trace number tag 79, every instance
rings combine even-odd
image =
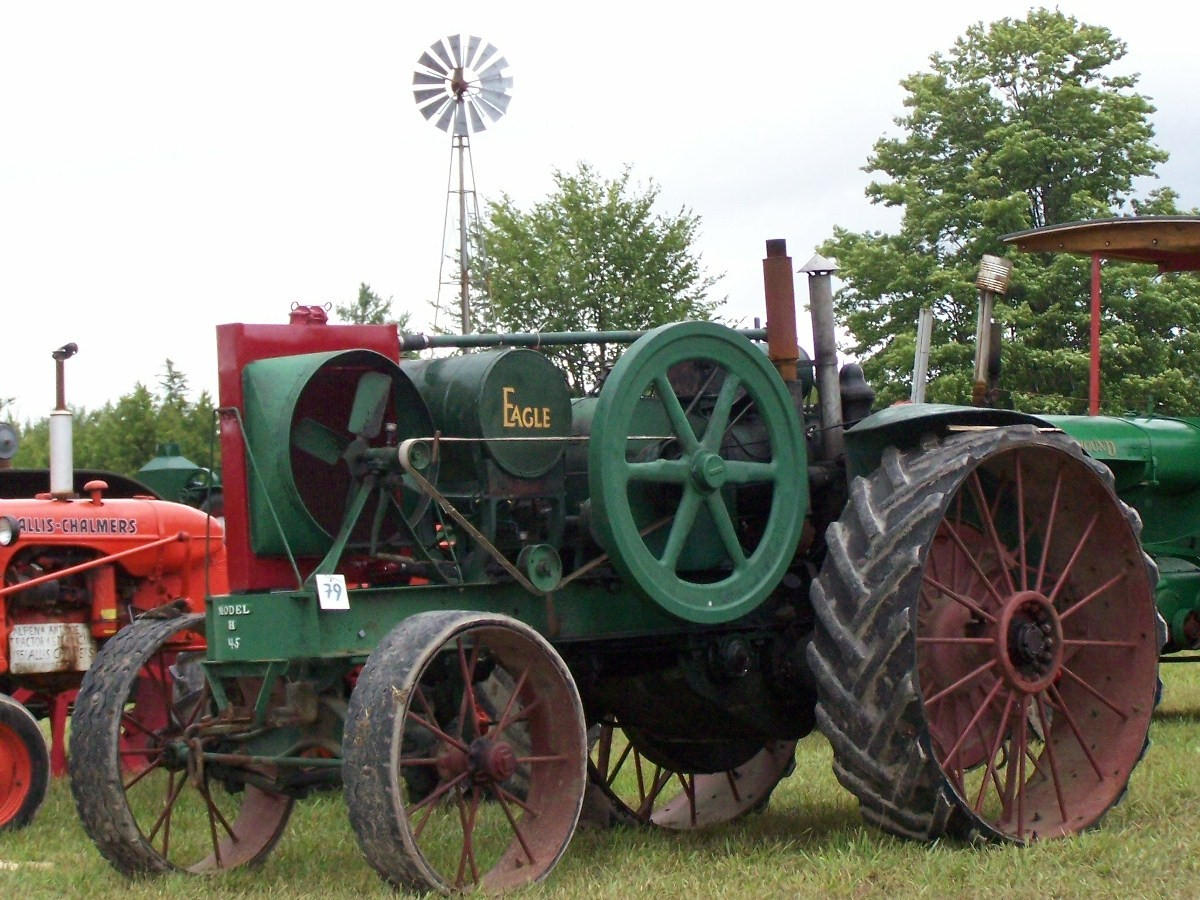
[[[319,605],[322,610],[349,610],[349,598],[344,576],[340,574],[316,575],[315,582],[318,595]]]

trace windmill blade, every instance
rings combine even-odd
[[[455,34],[447,37],[445,40],[449,47],[452,63],[454,67],[463,67],[460,39],[460,35]]]
[[[444,76],[448,76],[451,69],[444,66],[436,60],[426,50],[419,59],[419,64],[424,66],[431,71],[437,72]]]
[[[465,67],[473,67],[474,63],[474,58],[478,49],[482,39],[477,36],[470,36],[468,42],[467,53],[463,63]]]
[[[456,104],[454,123],[454,134],[457,136],[464,136],[468,135],[467,124],[467,119],[465,109],[466,103],[461,101]]]
[[[443,109],[446,104],[453,103],[449,98],[445,98],[445,103],[438,101],[431,102],[427,106],[418,108],[420,112],[427,121],[432,120],[433,116]]]
[[[484,96],[479,96],[475,98],[481,109],[488,114],[491,119],[495,121],[502,117],[505,111],[504,109],[492,104]],[[506,100],[505,105],[508,105]]]
[[[305,418],[294,426],[291,436],[292,446],[330,465],[334,465],[339,461],[351,440],[311,418]]]
[[[503,77],[497,72],[481,78],[476,81],[480,88],[485,88],[491,90],[507,91],[511,90],[513,83],[512,77]]]
[[[472,132],[476,133],[484,131],[486,126],[482,118],[476,108],[477,102],[473,97],[465,104],[469,115]]]
[[[455,101],[447,104],[442,113],[435,124],[440,129],[444,131],[449,131],[450,125],[453,118],[457,104]]]
[[[413,84],[430,85],[444,85],[447,77],[429,74],[416,70],[413,76]]]
[[[383,372],[368,371],[361,376],[357,384],[347,428],[352,434],[369,439],[376,437],[382,428],[383,420],[392,386],[392,378]]]
[[[455,68],[455,64],[446,50],[443,43],[440,39],[432,45],[430,49],[451,69]]]
[[[471,66],[478,71],[494,54],[498,52],[496,47],[488,43],[484,48],[478,59],[477,58]]]
[[[432,99],[437,97],[448,98],[443,86],[431,89],[414,89],[413,93],[417,104],[421,106],[427,103]]]
[[[506,112],[509,103],[511,99],[510,95],[499,91],[494,91],[485,89],[479,92],[478,97],[485,101],[492,106],[497,108],[502,112]]]
[[[502,71],[508,67],[507,61],[504,57],[500,57],[485,69],[479,73],[479,81],[484,83],[494,79],[500,78]]]

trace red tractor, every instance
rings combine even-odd
[[[159,499],[131,479],[74,473],[71,456],[71,416],[64,401],[63,362],[77,351],[73,343],[53,352],[57,369],[57,405],[51,415],[51,463],[48,475],[13,469],[3,470],[0,516],[0,830],[27,825],[44,799],[49,775],[66,772],[65,723],[80,682],[101,644],[141,616],[166,617],[203,610],[205,594],[227,591],[223,523],[192,507]],[[177,635],[173,654],[153,671],[142,671],[134,702],[152,721],[165,718],[168,710],[162,699],[182,677],[178,654],[204,654],[203,634],[184,631]],[[139,767],[137,736],[129,737],[123,750],[129,768]],[[6,431],[3,456],[11,457],[16,445],[11,432]],[[35,719],[50,718],[50,748]],[[42,493],[27,487],[40,479]],[[26,488],[18,499],[16,485]]]

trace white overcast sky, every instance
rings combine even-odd
[[[798,268],[837,224],[858,230],[893,227],[896,213],[871,207],[864,198],[866,156],[903,110],[900,82],[976,22],[1026,15],[1030,3],[999,0],[899,3],[667,3],[383,2],[4,2],[0,3],[0,302],[3,314],[0,398],[16,398],[9,419],[40,418],[54,405],[52,349],[71,340],[81,349],[68,366],[68,402],[92,408],[130,391],[138,380],[155,389],[167,357],[188,376],[192,388],[216,391],[215,324],[226,322],[285,322],[290,303],[348,302],[363,281],[426,324],[437,285],[449,164],[449,136],[426,123],[413,106],[411,75],[416,58],[433,40],[454,32],[482,35],[507,57],[515,84],[508,116],[471,142],[480,198],[506,193],[526,207],[549,192],[552,172],[587,160],[607,177],[631,164],[635,179],[659,183],[664,213],[686,206],[702,217],[699,250],[734,318],[761,315],[764,240],[784,237]],[[1141,73],[1139,89],[1155,103],[1156,142],[1173,155],[1160,180],[1180,191],[1185,207],[1200,206],[1197,3],[1137,4],[1122,0],[1068,0],[1060,8],[1125,40],[1130,50],[1120,70]]]

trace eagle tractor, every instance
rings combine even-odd
[[[65,403],[64,362],[77,351],[75,343],[55,350],[57,403],[50,417],[51,465],[48,471],[0,468],[0,770],[0,830],[28,825],[45,797],[49,776],[66,774],[66,721],[82,679],[101,646],[138,617],[180,609],[202,612],[206,591],[226,591],[222,525],[192,507],[160,500],[137,482],[111,473],[75,471],[72,462],[71,414]],[[172,688],[170,668],[179,655],[203,656],[203,630],[173,634],[161,657],[166,666],[136,672],[130,702],[139,722],[154,729],[168,721]],[[122,768],[126,773],[147,765],[137,749],[147,742],[147,735],[129,733],[121,739]],[[7,459],[16,451],[16,434],[6,427],[1,442]],[[37,718],[50,718],[49,748]]]
[[[836,775],[879,827],[923,842],[946,838],[1023,843],[1075,833],[1094,824],[1121,796],[1143,750],[1158,689],[1159,621],[1154,604],[1155,568],[1139,544],[1140,518],[1116,495],[1112,474],[1059,427],[1004,410],[915,406],[868,418],[873,395],[858,366],[836,364],[829,262],[816,256],[807,266],[816,347],[813,360],[797,348],[792,264],[783,241],[767,242],[767,328],[741,331],[694,320],[636,332],[399,336],[392,326],[330,325],[298,308],[287,325],[224,324],[217,329],[229,591],[210,591],[204,612],[134,621],[103,646],[79,690],[71,731],[71,786],[84,826],[106,859],[127,876],[181,870],[200,874],[263,861],[281,837],[296,800],[341,785],[361,852],[387,883],[416,891],[503,890],[545,878],[565,851],[581,815],[683,830],[723,823],[760,808],[792,766],[795,742],[819,727],[833,743]],[[543,348],[579,343],[628,344],[594,395],[574,398]],[[146,672],[158,672],[168,714],[153,720],[136,705]],[[179,637],[204,630],[207,652],[180,658]],[[401,355],[428,347],[465,351],[410,360]]]

